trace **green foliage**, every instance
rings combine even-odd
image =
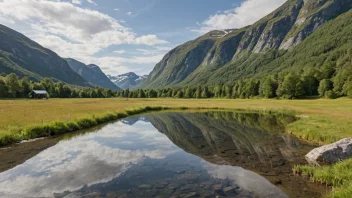
[[[283,81],[279,86],[277,91],[277,95],[281,97],[289,99],[293,99],[298,98],[304,95],[303,84],[300,79],[299,76],[293,73],[290,73],[285,76]]]
[[[61,82],[55,83],[49,78],[45,78],[39,82],[35,82],[31,81],[26,77],[19,79],[17,75],[13,73],[6,76],[0,76],[0,98],[29,98],[29,93],[33,90],[46,90],[51,98],[108,98],[115,97],[117,92],[110,89],[104,89],[100,87],[90,88],[85,88],[75,87],[69,86]],[[129,90],[125,90],[126,96],[127,98]]]
[[[276,97],[276,89],[278,88],[277,83],[278,82],[275,82],[271,76],[267,76],[264,80],[260,85],[260,95],[265,98],[272,98]]]
[[[325,97],[327,92],[332,90],[332,84],[330,80],[328,79],[322,79],[324,80],[320,81],[319,88],[318,87],[318,92],[320,97]]]
[[[352,158],[344,161],[337,163],[331,166],[314,167],[306,165],[303,166],[299,165],[294,167],[293,170],[295,174],[299,174],[301,175],[310,177],[312,181],[317,182],[324,183],[328,185],[332,185],[334,188],[332,192],[327,196],[333,198],[346,198],[351,196],[352,190]]]
[[[333,79],[321,79],[329,75],[322,75],[325,73],[331,74],[328,68],[325,67],[319,70],[306,67],[299,75],[292,72],[282,72],[265,76],[260,80],[252,78],[234,81],[232,84],[228,84],[212,86],[199,86],[195,87],[189,86],[186,88],[167,88],[155,90],[153,89],[148,89],[144,90],[140,89],[132,91],[128,90],[122,90],[117,92],[117,97],[134,98],[142,98],[146,97],[151,98],[164,98],[168,97],[181,98],[241,98],[245,99],[261,97],[266,98],[272,98],[295,99],[319,95],[324,98],[334,99],[340,96],[334,90],[334,85],[332,82]],[[344,79],[341,89],[342,96],[348,95],[352,97],[352,77],[348,78]],[[147,93],[145,97],[143,93]],[[125,95],[129,92],[128,96]]]
[[[21,86],[18,78],[16,74],[12,73],[5,77],[5,81],[8,88],[8,96],[15,98],[21,91]]]

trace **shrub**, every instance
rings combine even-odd
[[[325,98],[332,99],[336,99],[337,97],[337,96],[334,91],[330,90],[328,91],[326,91],[325,94]]]

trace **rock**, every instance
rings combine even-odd
[[[198,194],[195,192],[189,192],[191,193],[183,194],[180,196],[183,198],[189,198],[194,197]]]
[[[172,184],[168,186],[168,189],[173,190],[177,189],[179,187],[176,185]]]
[[[223,188],[223,192],[224,192],[228,195],[232,195],[236,193],[234,189],[235,188],[233,188],[231,186]]]
[[[199,177],[199,175],[197,174],[185,174],[185,176],[184,174],[182,178],[188,181],[197,181]]]
[[[213,185],[212,188],[215,192],[221,192],[222,190],[222,184],[216,184],[218,185]]]
[[[193,188],[193,186],[188,184],[187,184],[180,189],[182,192],[188,192],[192,190]]]
[[[151,187],[152,186],[145,184],[141,184],[143,185],[139,185],[138,188],[141,189],[150,189]]]
[[[168,185],[168,183],[164,181],[163,181],[159,183],[157,183],[155,187],[159,189],[164,188]]]
[[[346,138],[332,144],[327,145],[316,148],[309,152],[305,157],[306,159],[310,164],[318,166],[326,164],[332,164],[352,157],[352,138]]]

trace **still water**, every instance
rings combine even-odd
[[[102,127],[91,132],[78,134],[74,136],[53,138],[48,146],[43,146],[39,152],[37,146],[35,152],[28,146],[17,154],[16,147],[7,151],[3,149],[0,153],[0,160],[4,155],[25,156],[20,159],[12,160],[13,166],[0,174],[0,197],[56,197],[60,198],[91,197],[217,197],[317,197],[321,191],[317,186],[307,183],[292,175],[291,170],[293,164],[305,163],[302,157],[312,147],[284,134],[284,125],[293,121],[293,117],[274,115],[264,115],[252,113],[218,112],[166,112],[128,118]],[[41,145],[39,141],[30,144]]]

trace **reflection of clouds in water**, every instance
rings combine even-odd
[[[120,122],[106,126],[97,133],[91,133],[81,136],[75,137],[70,140],[60,142],[56,145],[43,151],[23,164],[0,174],[0,195],[11,196],[10,195],[23,197],[23,195],[30,197],[47,196],[53,196],[53,193],[60,193],[66,191],[73,191],[81,188],[85,185],[90,185],[109,181],[126,171],[130,166],[131,163],[138,163],[145,157],[149,157],[155,159],[161,159],[177,151],[177,147],[173,145],[169,139],[155,130],[152,126],[140,125],[137,123],[132,126],[125,125]],[[97,138],[105,138],[116,143],[116,147],[110,147],[97,140]],[[133,145],[138,145],[138,148],[146,147],[146,149],[134,149],[126,150],[117,146],[121,143],[130,145],[129,148],[133,148]],[[134,141],[129,141],[131,136]]]
[[[244,169],[240,167],[227,166],[223,165],[214,165],[207,162],[204,166],[212,177],[218,179],[223,179],[221,180],[227,179],[234,182],[238,186],[243,189],[261,197],[265,197],[269,198],[274,197],[278,197],[283,198],[288,197],[283,191],[272,184],[263,177],[253,172]]]

